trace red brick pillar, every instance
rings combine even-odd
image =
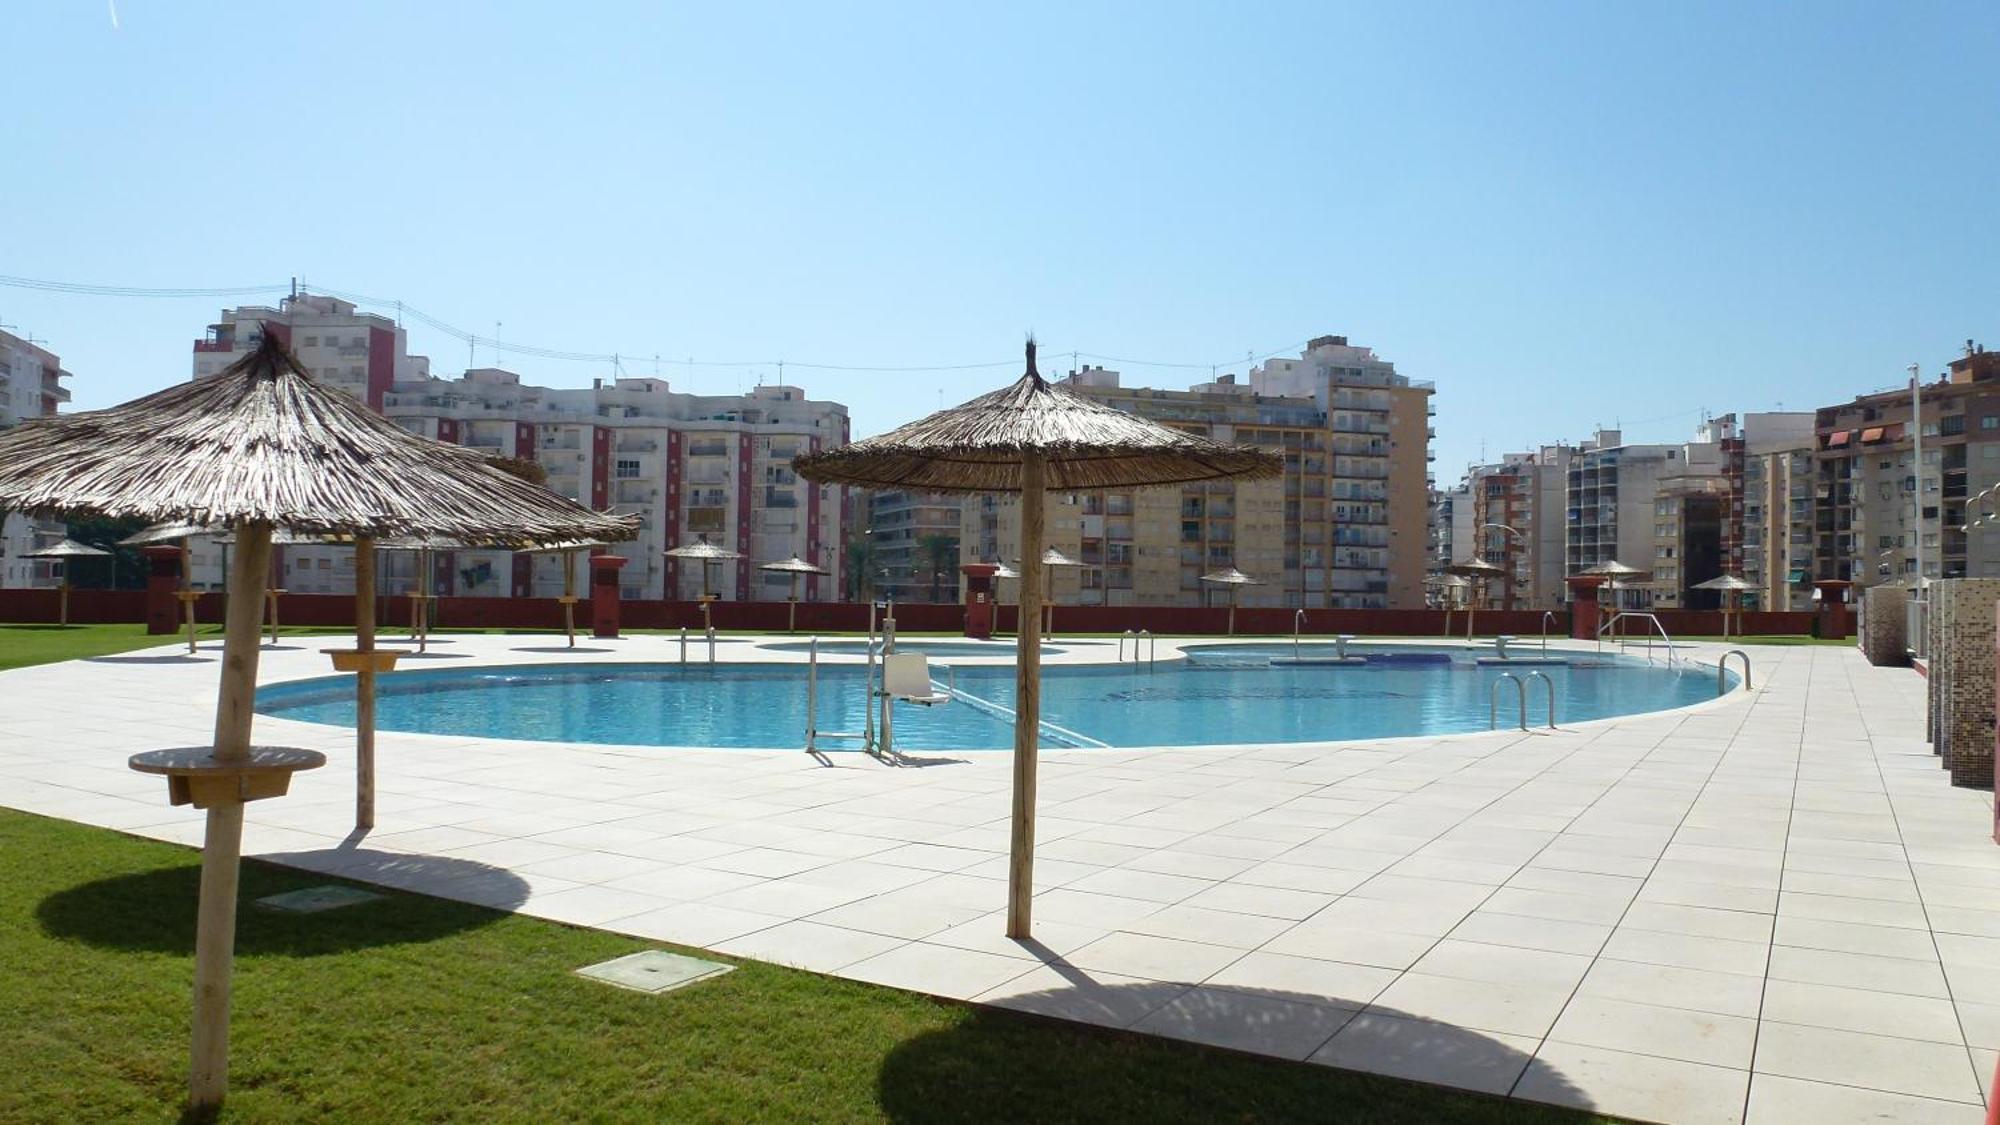
[[[1815,580],[1814,585],[1821,595],[1818,620],[1818,636],[1823,639],[1845,639],[1853,635],[1853,611],[1847,600],[1852,584],[1849,580]]]
[[[1593,640],[1602,621],[1602,608],[1598,598],[1599,588],[1607,581],[1603,575],[1576,575],[1565,579],[1570,591],[1570,635],[1572,639]]]
[[[182,627],[182,613],[176,593],[181,587],[182,552],[178,545],[154,545],[141,548],[147,562],[146,598],[145,603],[146,631],[149,635],[173,634]]]
[[[964,636],[977,639],[991,639],[994,623],[994,593],[996,565],[988,563],[963,564],[961,569],[966,578],[966,590]]]
[[[620,635],[619,570],[629,561],[620,555],[592,555],[589,560],[591,581],[591,611],[593,636],[600,638],[616,638]]]

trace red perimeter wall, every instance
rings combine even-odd
[[[1223,634],[1229,613],[1225,608],[1147,607],[1095,607],[1060,605],[1054,610],[1056,633],[1116,633],[1143,628],[1157,634]],[[436,604],[440,627],[560,629],[561,607],[554,599],[441,597]],[[1445,632],[1445,614],[1438,610],[1346,610],[1308,609],[1302,631],[1311,634],[1438,636]],[[145,620],[145,593],[141,590],[72,590],[69,617],[74,623],[139,623]],[[354,601],[347,595],[287,594],[281,598],[280,619],[285,625],[351,627]],[[631,601],[621,604],[622,625],[636,629],[701,628],[702,618],[698,602]],[[801,602],[796,611],[800,631],[863,631],[868,624],[866,603]],[[782,630],[786,627],[787,603],[715,602],[713,623],[720,629]],[[53,624],[58,618],[56,590],[0,590],[0,622]],[[963,606],[910,603],[895,607],[898,629],[907,632],[957,632],[963,629]],[[1742,631],[1752,635],[1802,635],[1811,633],[1815,615],[1807,612],[1745,612]],[[1542,635],[1541,611],[1479,611],[1475,625],[1482,636],[1504,631],[1528,638]],[[1238,634],[1290,635],[1294,627],[1294,610],[1243,607],[1236,612]],[[1721,634],[1722,614],[1718,611],[1661,610],[1657,616],[1673,636]],[[409,622],[409,601],[399,596],[379,599],[379,624],[395,629]],[[198,622],[221,623],[225,596],[218,592],[204,595],[197,604]],[[1016,606],[997,606],[997,630],[1010,633],[1015,628]],[[1551,637],[1567,635],[1567,616],[1559,613],[1548,627]],[[1451,613],[1451,633],[1462,636],[1466,619],[1463,610]],[[587,627],[588,609],[579,605],[578,622]]]

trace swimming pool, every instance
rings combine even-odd
[[[934,658],[945,656],[982,656],[1012,659],[1017,651],[1013,641],[935,641],[918,638],[906,640],[899,638],[896,646],[901,653],[918,652]],[[861,640],[824,640],[817,643],[820,655],[865,655],[869,642]],[[802,653],[809,651],[812,642],[778,642],[761,645],[767,650]],[[1065,649],[1044,644],[1040,649],[1044,656],[1064,653]]]
[[[1300,742],[1454,733],[1488,729],[1488,691],[1505,669],[1472,664],[1472,652],[1453,651],[1443,661],[1284,666],[1185,661],[1044,667],[1042,682],[1043,745],[1055,748]],[[390,673],[379,678],[378,725],[382,730],[569,742],[736,748],[802,747],[807,679],[800,664],[713,664],[541,665]],[[1684,665],[1671,669],[1633,659],[1594,656],[1586,662],[1540,668],[1555,684],[1559,722],[1568,723],[1684,706],[1715,696],[1715,670]],[[963,665],[954,670],[961,699],[932,708],[906,704],[896,707],[896,747],[907,752],[1004,749],[1012,745],[1013,666]],[[354,686],[350,677],[326,677],[271,686],[258,691],[258,712],[280,718],[347,726],[354,722]],[[822,731],[863,728],[863,666],[821,665],[817,724]],[[1537,695],[1530,707],[1531,721],[1540,726],[1547,706]],[[1507,725],[1512,689],[1503,688],[1502,723]]]

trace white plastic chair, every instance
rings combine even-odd
[[[921,653],[896,653],[885,656],[883,666],[883,689],[885,694],[897,700],[929,706],[947,702],[952,698],[948,693],[938,693],[935,689],[928,670],[927,657]]]

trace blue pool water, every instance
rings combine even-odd
[[[982,656],[1012,658],[1017,648],[1011,641],[991,642],[912,640],[899,639],[897,643],[898,652],[918,652],[934,658],[946,656]],[[821,640],[818,645],[820,655],[865,655],[869,642],[860,640]],[[766,644],[760,647],[775,651],[806,653],[811,646],[811,642],[783,642]],[[1045,655],[1063,653],[1064,649],[1043,644],[1040,651]],[[879,652],[880,641],[875,643]]]
[[[1043,669],[1043,745],[1053,747],[1271,743],[1403,736],[1486,730],[1489,689],[1504,669],[1473,665],[1470,654],[1460,650],[1442,662],[1401,662],[1356,666],[1279,666],[1191,661]],[[383,730],[570,742],[744,748],[802,747],[807,681],[802,665],[594,664],[389,673],[379,680],[378,725]],[[1538,669],[1554,681],[1560,723],[1678,707],[1714,697],[1714,669],[1666,667],[1609,657]],[[897,747],[904,751],[1001,749],[1012,746],[1013,667],[967,665],[956,669],[956,687],[974,698],[933,707],[897,705]],[[330,677],[265,687],[257,693],[259,713],[309,722],[351,725],[355,716],[352,678]],[[819,679],[818,728],[857,731],[863,727],[863,666],[821,665]],[[1538,694],[1530,708],[1531,722],[1541,726],[1547,707]],[[1507,725],[1512,689],[1503,687],[1502,724]]]

